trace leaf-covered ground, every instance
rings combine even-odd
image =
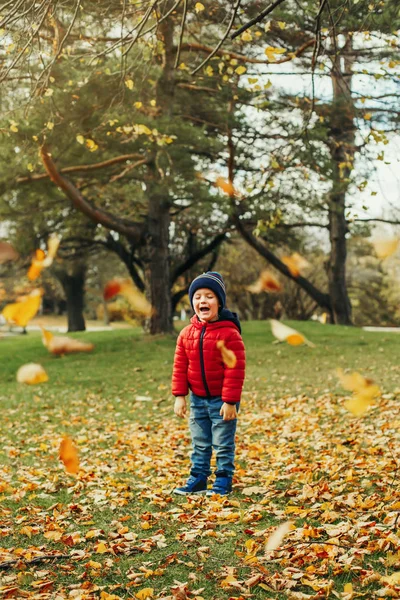
[[[55,359],[42,347],[38,334],[0,340],[1,415],[0,436],[0,598],[86,599],[151,598],[223,600],[245,598],[375,598],[400,596],[400,514],[399,467],[400,338],[395,334],[367,333],[356,329],[301,323],[292,324],[316,344],[316,348],[274,345],[267,323],[248,323],[243,327],[248,356],[248,374],[239,418],[235,491],[229,498],[175,497],[170,491],[188,475],[190,448],[187,424],[173,416],[169,384],[174,346],[174,338],[149,338],[134,330],[76,335],[97,344],[94,353]],[[366,416],[355,418],[344,409],[345,394],[335,377],[335,367],[354,369],[376,380],[383,392]],[[78,476],[67,475],[57,456],[62,435],[69,435],[78,446],[82,469]],[[15,382],[15,374],[21,363],[39,361],[49,373],[50,382],[32,388]],[[266,552],[265,543],[278,526],[290,520],[293,526],[275,551]]]

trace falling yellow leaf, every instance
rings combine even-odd
[[[294,525],[291,521],[287,521],[279,526],[277,528],[270,536],[267,541],[265,545],[265,552],[273,551],[279,547],[284,538],[291,530],[295,529]]]
[[[86,142],[86,147],[92,152],[96,151],[98,148],[98,146],[95,141],[91,139],[87,139]]]
[[[195,5],[195,12],[198,13],[199,13],[205,10],[205,9],[204,5],[201,2],[197,2]]]
[[[276,57],[277,54],[282,54],[286,52],[286,49],[275,47],[268,46],[265,50],[264,52],[270,62],[276,62],[277,58]]]
[[[285,341],[290,345],[295,346],[305,344],[312,347],[315,347],[315,345],[304,337],[302,334],[277,320],[273,319],[270,319],[272,333],[276,339],[282,342]]]
[[[277,23],[280,29],[283,30],[286,28],[286,23],[282,21],[278,21]]]
[[[260,275],[256,282],[246,287],[246,289],[252,293],[261,293],[262,291],[271,292],[278,292],[282,290],[282,286],[275,276],[268,270],[263,270]]]
[[[233,368],[236,366],[237,360],[235,353],[231,350],[226,347],[224,341],[222,340],[218,340],[216,344],[217,348],[220,350],[223,362],[229,368]]]
[[[370,407],[374,402],[375,398],[380,395],[380,388],[375,384],[373,380],[366,378],[358,372],[353,372],[349,374],[345,374],[342,369],[338,369],[337,374],[343,388],[353,392],[353,397],[350,399],[344,402],[344,407],[355,416],[360,416],[367,412]]]
[[[129,79],[125,81],[125,84],[128,89],[133,90],[134,86],[134,83],[132,79]]]
[[[240,66],[236,68],[235,71],[238,75],[241,75],[245,73],[247,69],[246,68],[245,66]]]
[[[298,277],[304,269],[310,266],[310,263],[298,253],[296,252],[291,255],[282,257],[281,261],[287,266],[290,272],[294,277]]]
[[[73,442],[69,437],[65,436],[62,440],[60,444],[59,453],[59,458],[63,463],[65,467],[66,472],[72,474],[78,473],[79,469],[79,461],[78,452],[76,447]]]
[[[84,144],[85,140],[84,136],[79,134],[76,136],[76,140],[77,140],[79,144]]]
[[[43,367],[39,364],[33,363],[28,363],[23,365],[18,369],[16,378],[18,383],[24,383],[29,385],[33,385],[45,382],[49,379],[47,374]]]
[[[31,292],[25,299],[19,302],[6,305],[3,309],[2,314],[8,323],[17,325],[25,328],[29,322],[37,313],[41,304],[42,290],[36,289]]]
[[[46,124],[47,129],[52,130],[53,130],[54,126],[54,122],[50,121],[49,120]]]
[[[373,241],[372,243],[374,247],[376,254],[380,259],[384,259],[389,257],[394,254],[397,250],[399,246],[400,242],[400,238],[395,238],[391,239],[378,239]]]

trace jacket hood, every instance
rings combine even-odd
[[[241,334],[241,327],[239,319],[237,313],[231,311],[225,308],[223,308],[219,313],[219,320],[207,324],[208,326],[215,327],[226,326],[226,322],[232,323],[238,330]],[[199,319],[196,314],[189,320],[193,325],[204,326]]]

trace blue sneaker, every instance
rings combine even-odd
[[[207,490],[207,496],[211,496],[215,494],[222,495],[228,495],[232,490],[232,478],[227,476],[217,475],[214,483],[211,490]]]
[[[207,491],[207,478],[201,475],[193,476],[195,475],[190,475],[185,485],[181,487],[174,489],[173,493],[180,495],[199,494],[205,494]]]

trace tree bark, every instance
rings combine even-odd
[[[339,55],[333,64],[331,74],[333,96],[330,119],[330,141],[329,145],[332,161],[332,188],[328,200],[329,218],[330,254],[327,269],[330,296],[332,305],[333,321],[338,324],[348,325],[352,324],[350,300],[348,294],[346,279],[346,265],[347,249],[346,234],[348,230],[345,213],[346,209],[346,195],[350,181],[349,177],[353,168],[355,149],[354,105],[351,93],[351,79],[352,59],[346,57],[341,59]],[[351,46],[351,37],[348,37],[345,47]],[[343,59],[343,68],[340,66]]]
[[[86,265],[83,263],[79,263],[72,266],[71,272],[57,270],[56,275],[62,285],[65,294],[67,306],[68,332],[79,331],[85,331],[86,328],[83,314],[84,304],[84,289],[86,270]]]

